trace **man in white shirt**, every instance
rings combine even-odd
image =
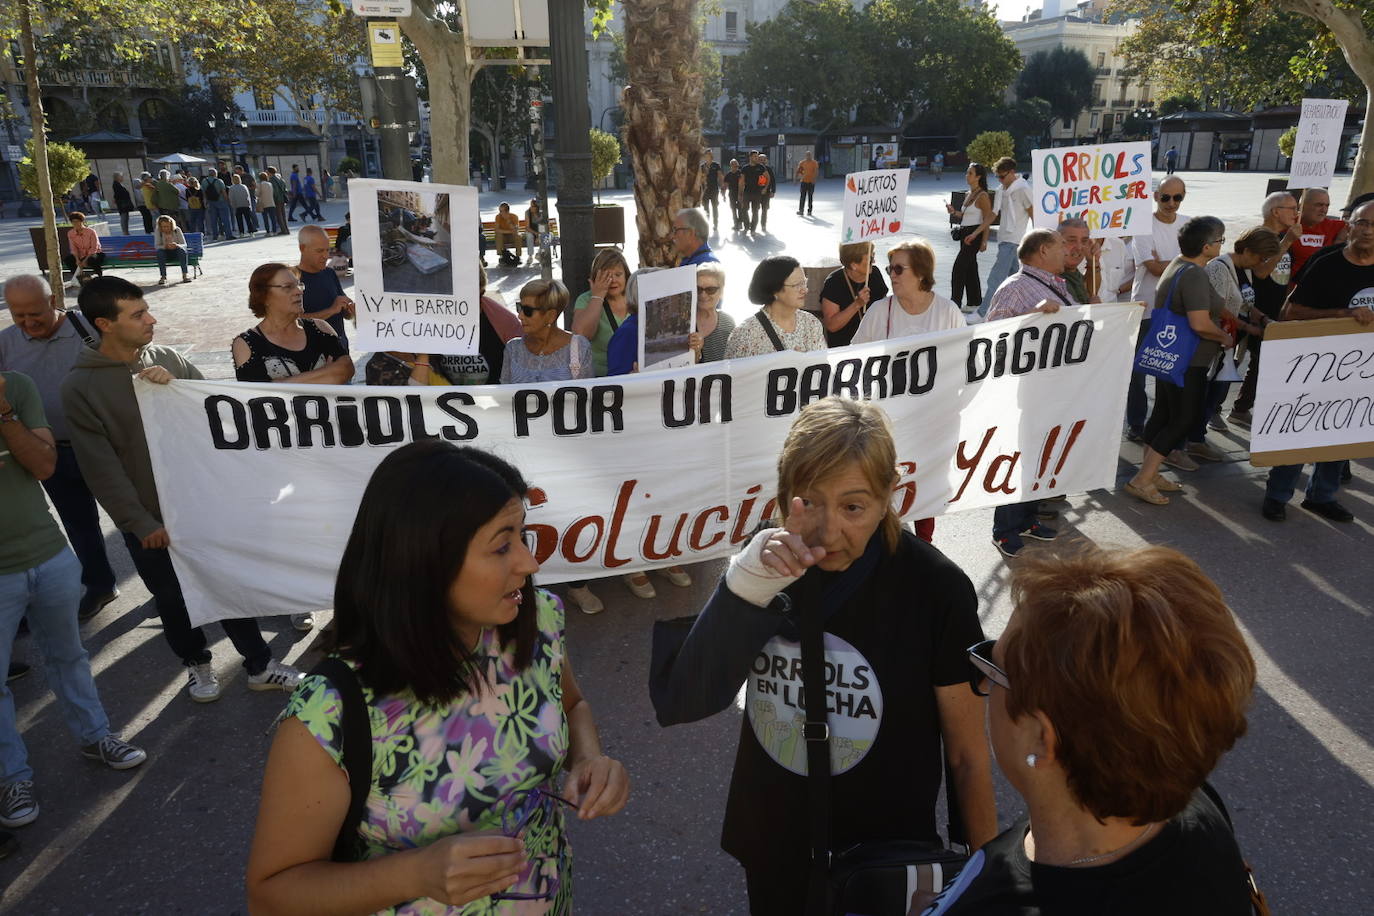
[[[1133,256],[1136,266],[1135,277],[1131,292],[1131,299],[1145,304],[1137,347],[1147,328],[1155,303],[1158,278],[1173,259],[1179,255],[1178,230],[1189,220],[1178,211],[1186,193],[1186,186],[1181,178],[1171,175],[1160,183],[1155,193],[1156,205],[1150,234],[1135,236],[1132,241]],[[1145,373],[1133,370],[1128,389],[1126,412],[1127,439],[1138,441],[1147,417],[1148,406],[1145,388]]]
[[[1030,220],[1032,204],[1030,186],[1018,173],[1016,161],[1009,157],[1004,157],[995,164],[994,169],[1002,186],[998,199],[997,207],[1000,214],[997,255],[985,288],[991,293],[995,292],[1006,278],[1016,271],[1018,263],[1017,252]],[[984,299],[979,311],[980,315],[985,318],[992,299],[990,295]]]

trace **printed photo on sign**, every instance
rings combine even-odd
[[[637,281],[639,302],[639,366],[641,371],[691,365],[696,361],[689,344],[689,336],[695,329],[696,266],[690,266],[642,274]]]
[[[438,354],[470,354],[476,352],[478,323],[477,224],[477,193],[473,188],[425,183],[355,179],[349,182],[349,201],[354,229],[353,240],[359,347],[370,349]]]
[[[907,169],[880,169],[853,173],[846,176],[841,237],[843,244],[861,242],[898,234],[903,227],[910,174]]]
[[[746,707],[755,736],[767,754],[780,765],[798,775],[807,774],[807,749],[802,733],[806,710],[799,642],[775,636],[754,660],[747,685]],[[881,725],[883,710],[883,693],[870,663],[854,646],[836,635],[825,633],[824,640],[827,721],[829,725],[832,775],[840,775],[857,765],[871,749]]]
[[[1090,237],[1099,238],[1148,234],[1152,225],[1151,162],[1149,141],[1033,150],[1031,179],[1033,224],[1037,228],[1055,229],[1064,219],[1079,218],[1088,224]]]

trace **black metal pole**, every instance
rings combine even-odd
[[[562,280],[575,298],[589,288],[593,247],[592,193],[588,75],[584,29],[584,0],[549,0],[549,10],[551,38],[552,86],[557,125],[557,152],[555,160],[559,167],[557,197],[562,264]]]

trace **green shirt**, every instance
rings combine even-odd
[[[0,506],[4,507],[0,514],[0,576],[21,573],[40,565],[56,556],[66,545],[65,537],[50,513],[44,492],[38,480],[10,453],[6,440],[0,437]],[[6,385],[5,396],[16,412],[19,422],[29,430],[47,429],[48,425],[36,386],[28,376],[15,372],[2,372]]]
[[[1086,276],[1076,268],[1065,270],[1060,276],[1065,282],[1072,297],[1078,304],[1087,304],[1090,298],[1087,287]]]
[[[596,376],[601,377],[606,376],[608,368],[607,361],[607,346],[616,329],[611,323],[607,315],[607,310],[599,300],[595,305],[600,314],[596,335],[591,339],[591,350]],[[575,302],[575,311],[580,311],[590,306],[590,291],[581,294]]]

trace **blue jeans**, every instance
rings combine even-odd
[[[189,210],[189,232],[204,232],[205,226],[205,210],[198,208]]]
[[[994,540],[1018,535],[1027,530],[1035,523],[1039,500],[1033,500],[1023,503],[997,506],[994,510],[993,533]]]
[[[266,208],[260,211],[262,218],[264,229],[268,234],[277,234],[280,230],[277,225],[275,207],[270,208]]]
[[[180,264],[183,277],[188,273],[189,265],[189,259],[187,249],[179,246],[172,250],[161,248],[157,249],[156,255],[161,277],[165,279],[168,260],[175,257]]]
[[[81,642],[77,613],[81,590],[79,562],[70,549],[64,547],[57,555],[35,567],[19,573],[0,575],[0,670],[7,670],[20,620],[27,615],[29,625],[43,657],[47,682],[58,698],[66,726],[82,745],[93,744],[111,731],[95,685],[87,652]],[[0,783],[33,779],[33,772],[28,763],[26,749],[18,730],[13,694],[4,683],[0,688]]]
[[[980,316],[986,317],[993,295],[1004,281],[1019,269],[1017,254],[1019,244],[1019,240],[1015,242],[1005,241],[999,241],[997,248],[996,260],[989,274],[986,289],[986,296],[978,310]]]
[[[56,449],[57,461],[54,473],[42,483],[61,521],[71,545],[81,565],[81,583],[91,595],[102,595],[113,591],[116,585],[116,577],[107,555],[96,502],[81,473],[73,448],[66,444],[59,444]]]
[[[209,233],[213,238],[234,238],[232,215],[228,202],[222,199],[218,201],[207,202]]]
[[[1306,493],[1308,499],[1317,504],[1335,502],[1339,488],[1343,461],[1315,462]],[[1268,474],[1265,497],[1283,503],[1289,502],[1296,488],[1296,484],[1304,466],[1300,465],[1273,466]]]

